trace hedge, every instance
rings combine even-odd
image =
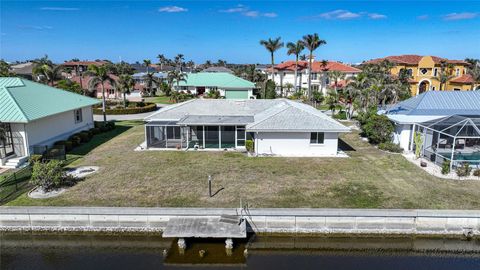
[[[133,107],[109,109],[106,109],[106,114],[110,115],[131,114],[136,114],[149,112],[157,110],[156,109],[156,104],[154,103],[145,103],[145,106],[141,107]],[[103,114],[101,106],[100,108],[93,108],[93,113],[99,115]]]

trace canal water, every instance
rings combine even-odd
[[[157,235],[113,235],[76,233],[78,234],[1,233],[0,238],[0,269],[80,269],[84,270],[97,269],[220,269],[284,269],[361,270],[386,269],[390,270],[423,269],[441,270],[445,269],[462,270],[480,270],[480,241],[476,240],[467,241],[460,239],[392,237],[381,238],[377,237],[306,237],[250,236],[248,240],[234,242],[234,248],[230,253],[225,248],[225,243],[221,240],[187,240],[187,249],[182,253],[178,248],[175,239],[164,239]]]

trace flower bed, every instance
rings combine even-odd
[[[154,103],[134,102],[130,102],[128,107],[124,109],[123,105],[109,106],[109,104],[107,104],[106,114],[109,115],[133,114],[135,114],[144,113],[154,111],[156,110],[156,104]],[[101,105],[93,108],[93,113],[99,115],[103,114]]]

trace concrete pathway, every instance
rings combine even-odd
[[[137,114],[133,114],[115,115],[107,115],[107,121],[112,120],[120,121],[131,120],[142,120],[146,117],[156,112],[154,111],[150,112]],[[94,115],[94,120],[97,121],[103,121],[103,115]],[[166,106],[169,106],[166,104],[158,104],[157,102],[157,110]]]

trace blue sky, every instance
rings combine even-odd
[[[468,57],[480,59],[480,2],[475,1],[272,1],[28,1],[0,0],[0,58],[10,61],[37,58],[47,53],[51,59],[60,62],[76,57],[82,59],[102,59],[134,61],[154,58],[160,53],[170,57],[182,52],[187,60],[191,59],[199,63],[209,60],[223,59],[233,63],[266,63],[270,60],[267,51],[259,45],[259,40],[279,36],[285,41],[295,41],[309,33],[317,33],[328,42],[316,52],[317,59],[338,60],[353,63],[368,59],[398,54],[419,54],[461,59]],[[277,52],[277,62],[288,59],[286,49]]]

